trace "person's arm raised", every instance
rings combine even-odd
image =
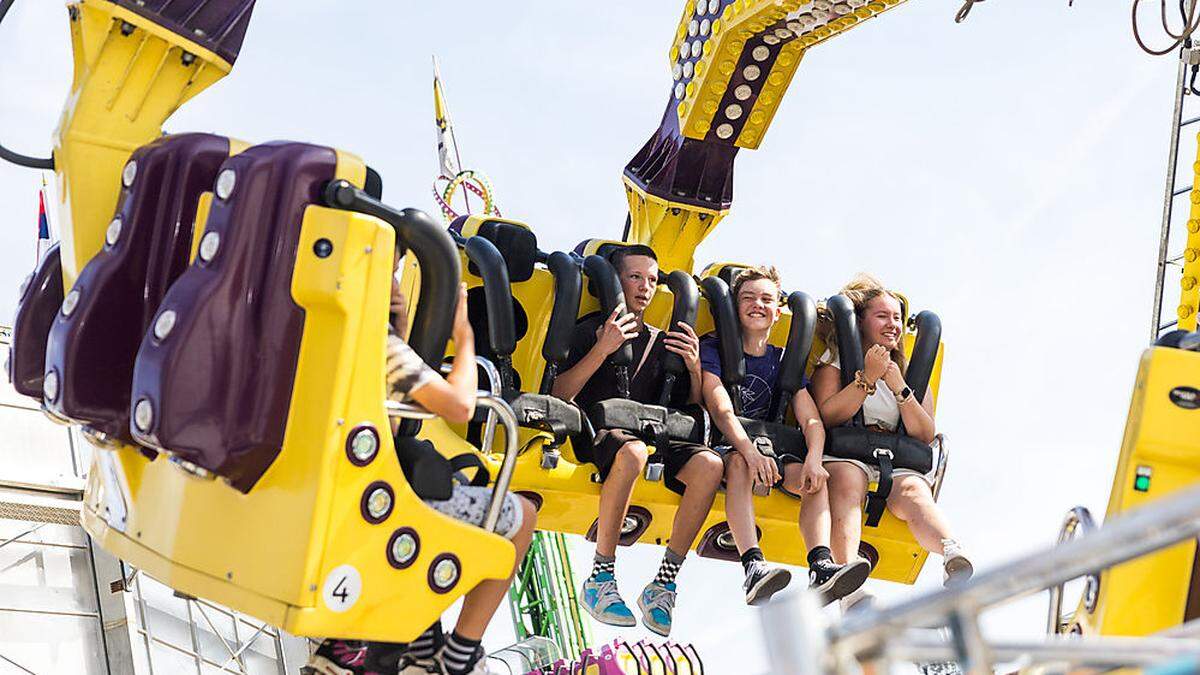
[[[900,395],[907,386],[897,364],[892,361],[884,378],[885,383],[896,397],[904,427],[907,434],[925,443],[932,443],[936,434],[936,430],[932,412],[932,399],[927,391],[924,401],[917,401],[914,394],[910,393],[907,399],[901,400]]]
[[[573,400],[610,355],[622,346],[624,342],[637,336],[637,319],[632,313],[622,313],[625,307],[619,306],[597,330],[597,338],[595,343],[583,358],[573,366],[557,376],[554,381],[552,393],[556,397],[569,401]]]
[[[411,397],[424,408],[452,423],[464,423],[473,418],[478,387],[478,380],[473,331],[467,317],[466,284],[461,284],[452,337],[455,347],[452,369],[445,379],[439,376],[433,378],[425,385],[411,392]]]

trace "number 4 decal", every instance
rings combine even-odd
[[[340,613],[348,610],[355,605],[361,595],[362,589],[362,582],[361,577],[357,569],[350,565],[343,565],[334,569],[326,576],[323,586],[323,602],[329,610]]]

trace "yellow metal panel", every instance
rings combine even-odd
[[[111,2],[84,0],[71,6],[71,29],[75,71],[71,89],[56,132],[54,154],[58,184],[64,284],[69,289],[83,266],[101,248],[105,228],[114,211],[120,189],[122,168],[133,150],[161,136],[163,122],[186,100],[229,73],[230,65],[194,43],[161,28]],[[188,65],[181,61],[184,49],[198,57]],[[124,21],[137,27],[127,35],[120,30]]]
[[[1171,392],[1180,386],[1196,386],[1200,379],[1200,354],[1171,348],[1153,348],[1146,351],[1141,359],[1106,517],[1110,518],[1151,503],[1174,492],[1196,485],[1200,480],[1200,411],[1180,406],[1172,401]],[[1089,632],[1095,631],[1107,635],[1148,635],[1182,622],[1188,597],[1196,543],[1187,542],[1116,567],[1102,574],[1096,612],[1090,615],[1081,607],[1075,619]],[[1148,489],[1143,491],[1134,488],[1139,469],[1150,474]]]
[[[283,451],[250,493],[241,494],[219,481],[198,480],[161,458],[151,462],[132,449],[120,449],[115,456],[129,494],[129,518],[124,533],[106,526],[100,518],[105,498],[103,485],[90,487],[88,529],[104,547],[153,572],[174,588],[219,601],[301,635],[390,640],[410,640],[466,591],[484,579],[508,577],[514,560],[513,546],[503,538],[446,517],[425,506],[408,487],[394,451],[383,406],[385,321],[394,239],[392,228],[368,216],[313,206],[304,214],[299,251],[308,251],[316,239],[324,237],[335,243],[330,257],[298,256],[291,293],[306,315]],[[350,564],[361,575],[363,595],[348,611],[336,612],[324,604],[321,590],[335,569]],[[372,526],[360,515],[360,502],[369,483],[385,480],[395,491],[395,510],[386,522]],[[365,468],[348,462],[345,447],[350,430],[365,422],[383,431],[378,456]],[[421,552],[412,567],[398,571],[387,562],[386,549],[391,534],[402,525],[414,528],[421,538]],[[460,583],[451,593],[436,594],[426,581],[430,562],[440,552],[454,553],[463,564]],[[440,437],[439,447],[451,454],[468,448],[459,437]]]
[[[691,25],[698,17],[692,10],[696,3],[688,0],[669,53],[672,66],[678,62],[680,51],[687,45],[702,46],[702,56],[694,65],[694,76],[681,78],[686,83],[684,96],[677,107],[681,130],[688,138],[703,139],[723,115],[720,105],[725,96],[731,80],[748,46],[762,45],[764,38],[782,47],[778,56],[766,71],[749,80],[756,82],[766,78],[749,119],[736,140],[736,146],[751,149],[758,147],[806,50],[846,31],[898,4],[903,0],[879,0],[844,14],[819,27],[800,22],[813,11],[799,12],[806,0],[739,0],[727,6],[719,19],[710,22],[709,35],[697,34]],[[749,63],[761,70],[758,59]]]

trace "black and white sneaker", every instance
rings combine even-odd
[[[784,589],[791,582],[791,574],[787,569],[768,565],[760,560],[751,563],[744,582],[745,598],[748,605],[755,606],[766,604],[774,594]]]
[[[818,563],[809,569],[810,588],[820,595],[822,604],[828,604],[844,597],[861,587],[868,577],[871,569],[870,563],[863,559],[859,559],[844,565],[838,565],[827,561]]]

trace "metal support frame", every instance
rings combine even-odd
[[[1200,488],[1194,488],[1118,517],[1090,535],[1062,543],[1049,550],[1036,552],[984,573],[955,589],[946,589],[874,611],[852,614],[840,622],[829,626],[808,591],[792,594],[764,608],[762,619],[774,672],[786,675],[810,675],[851,670],[857,661],[884,658],[911,658],[924,661],[950,658],[968,664],[973,672],[987,672],[991,663],[1021,656],[1027,665],[1067,661],[1073,664],[1123,665],[1165,660],[1183,653],[1200,654],[1200,641],[1192,641],[1200,632],[1200,623],[1170,637],[1130,638],[1139,652],[1108,639],[1076,638],[1069,644],[1056,635],[1039,642],[988,642],[978,629],[978,615],[984,610],[1110,567],[1200,535]],[[912,628],[934,628],[949,625],[953,636],[950,642],[925,639],[909,634]],[[1129,658],[1117,664],[1122,648]]]
[[[1187,94],[1187,53],[1191,43],[1189,39],[1180,47],[1172,119],[1164,200],[1162,215],[1153,299],[1150,338],[1153,343],[1163,331],[1175,325],[1174,321],[1164,325],[1162,321],[1162,307],[1165,285],[1166,268],[1174,262],[1168,253],[1174,208],[1174,198],[1190,192],[1191,188],[1176,188],[1175,182],[1181,132],[1183,127],[1200,121],[1200,115],[1183,121],[1184,100]],[[1188,14],[1197,0],[1186,0]]]

